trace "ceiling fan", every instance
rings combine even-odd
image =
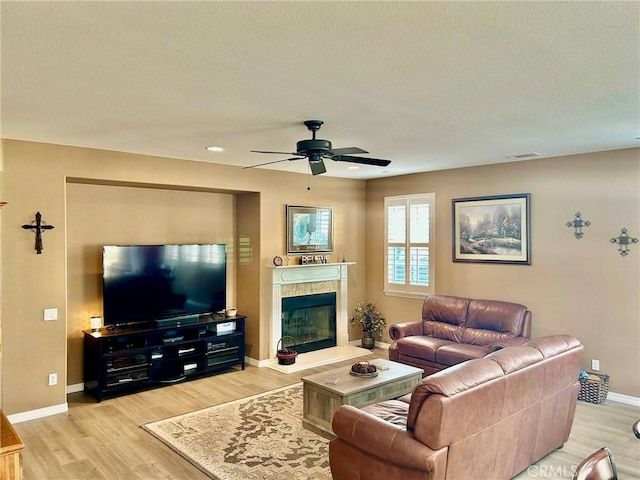
[[[313,175],[318,175],[326,172],[326,168],[324,163],[324,159],[384,167],[392,163],[388,160],[355,156],[351,154],[361,154],[369,152],[357,147],[352,147],[333,149],[330,141],[316,138],[316,133],[320,128],[324,122],[320,120],[308,120],[303,122],[312,134],[312,139],[303,140],[297,141],[296,152],[285,152],[263,151],[252,150],[251,153],[259,153],[289,155],[295,155],[291,158],[277,160],[254,165],[242,168],[252,168],[287,161],[302,160],[300,159],[308,158],[310,168]]]

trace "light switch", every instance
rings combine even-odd
[[[48,321],[57,320],[58,318],[58,309],[56,308],[46,308],[48,309],[44,309],[44,321]]]

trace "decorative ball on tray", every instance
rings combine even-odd
[[[356,363],[351,366],[350,374],[355,376],[368,377],[373,377],[377,376],[378,372],[376,366],[365,361],[360,362]]]

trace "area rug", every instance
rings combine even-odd
[[[328,440],[302,427],[302,383],[264,393],[141,426],[214,479],[219,480],[264,480],[331,480],[328,458]]]

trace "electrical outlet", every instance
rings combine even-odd
[[[592,370],[597,371],[599,371],[600,367],[600,364],[598,359],[592,359],[591,364]]]
[[[57,385],[57,373],[50,373],[48,376],[48,386],[53,386]]]

